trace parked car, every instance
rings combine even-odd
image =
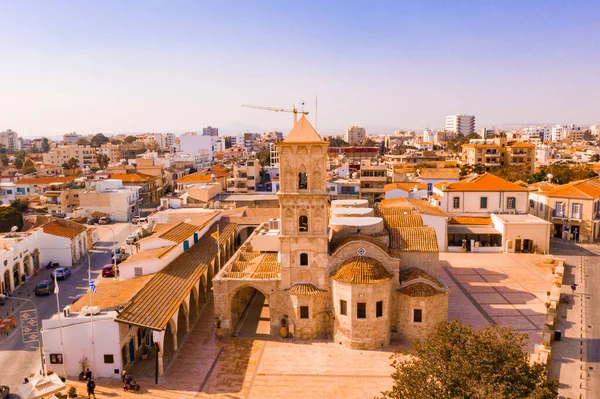
[[[148,221],[147,217],[143,217],[135,216],[137,217],[133,217],[131,222],[134,224],[142,223],[147,223]]]
[[[53,216],[57,218],[65,218],[66,216],[66,214],[64,213],[54,213],[50,215]]]
[[[119,264],[126,260],[128,258],[128,254],[126,253],[118,253],[112,256],[111,260],[114,262],[116,258],[116,263]]]
[[[10,396],[10,389],[8,386],[4,385],[0,386],[0,399],[8,399]]]
[[[126,244],[131,245],[135,244],[135,243],[137,240],[137,236],[128,236],[126,239]]]
[[[81,298],[85,296],[87,294],[79,294],[75,296],[71,304],[73,304]]]
[[[50,280],[42,280],[36,285],[34,289],[34,293],[36,296],[43,295],[49,295],[54,292],[55,286],[55,285],[54,281]]]
[[[57,280],[64,280],[71,275],[71,272],[69,268],[63,267],[59,267],[61,268],[57,268],[53,273]]]
[[[97,224],[99,221],[99,219],[95,218],[88,218],[87,220],[87,224],[94,225],[92,224]]]
[[[115,277],[115,273],[114,266],[113,264],[106,264],[102,269],[102,277]]]
[[[98,220],[98,224],[110,224],[112,221],[113,220],[109,217],[103,217]]]

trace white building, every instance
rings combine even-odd
[[[72,133],[68,133],[63,135],[63,143],[66,145],[73,145],[77,144],[78,140],[84,137],[74,132]]]
[[[213,144],[215,153],[224,152],[226,148],[225,137],[213,136]]]
[[[18,134],[10,129],[6,130],[7,131],[0,132],[0,144],[5,148],[8,153],[13,153],[17,152],[21,150],[21,143],[19,139]]]
[[[195,133],[186,133],[180,136],[180,147],[186,152],[193,155],[205,152],[207,152],[208,156],[211,161],[214,159],[214,151],[213,136],[207,136],[199,135]]]
[[[269,143],[270,157],[270,166],[273,167],[279,167],[279,155],[275,143]]]
[[[344,140],[351,145],[355,145],[360,143],[364,141],[366,137],[366,132],[364,127],[352,126],[345,130],[344,136]]]
[[[0,203],[3,205],[8,205],[16,199],[16,187],[14,182],[10,179],[2,179],[0,182]]]
[[[495,135],[495,129],[491,128],[487,128],[483,127],[480,132],[481,137],[484,139],[488,138],[489,137],[494,137]]]
[[[553,128],[552,126],[551,139],[552,142],[560,142],[566,140],[570,136],[577,137],[576,142],[583,134],[584,128],[580,126],[573,124],[567,125],[555,125]]]
[[[179,147],[177,143],[177,139],[174,133],[165,133],[164,136],[164,145],[165,145],[164,149],[167,150],[167,149],[171,152],[175,152],[179,151]]]
[[[552,130],[549,126],[543,125],[536,126],[530,126],[522,129],[522,137],[526,139],[533,137],[540,137],[544,141],[551,141],[552,137]]]
[[[457,115],[452,115],[446,116],[446,123],[445,130],[449,131],[462,134],[467,135],[475,131],[475,116],[471,115],[459,114]]]
[[[79,193],[79,205],[85,212],[86,216],[90,216],[95,212],[101,212],[109,215],[114,220],[127,222],[136,210],[136,205],[139,198],[139,191],[141,187],[133,186],[128,186],[124,187],[121,180],[110,179],[95,181],[91,189],[84,190]]]

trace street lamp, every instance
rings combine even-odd
[[[34,307],[36,314],[36,320],[38,324],[37,338],[38,340],[40,352],[40,356],[42,371],[42,375],[45,376],[46,374],[44,359],[43,350],[43,346],[40,332],[39,331],[39,319],[38,315],[37,306],[34,302],[26,298],[16,297],[9,297],[3,294],[0,294],[0,299],[6,299],[21,300],[25,301],[29,303]]]

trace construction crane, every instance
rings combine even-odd
[[[253,108],[257,109],[268,110],[276,112],[292,112],[294,115],[294,125],[297,121],[297,115],[300,114],[304,115],[308,115],[309,113],[308,111],[300,110],[297,109],[295,105],[294,105],[292,109],[277,108],[271,107],[262,106],[254,105],[249,105],[246,104],[241,106],[244,107]],[[302,103],[302,106],[304,106],[304,103]]]

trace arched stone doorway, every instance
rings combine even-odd
[[[198,308],[198,295],[197,290],[195,287],[191,290],[190,297],[189,315],[190,325],[192,325],[194,321],[195,322],[199,315]]]
[[[259,290],[250,286],[244,286],[236,291],[231,300],[231,307],[232,335],[242,337],[271,337],[270,329],[271,325],[270,314],[270,310],[268,298]]]
[[[31,265],[31,259],[29,255],[26,255],[23,259],[23,265],[24,273],[29,277],[33,276],[34,275],[32,263]]]
[[[249,236],[253,233],[256,228],[255,226],[249,226],[243,228],[239,231],[237,235],[236,242],[237,246],[239,246],[247,240]]]
[[[20,264],[19,263],[15,263],[13,267],[13,289],[17,287],[21,282]]]
[[[9,292],[11,291],[10,276],[10,272],[7,268],[4,273],[2,290],[3,294],[5,292]]]

